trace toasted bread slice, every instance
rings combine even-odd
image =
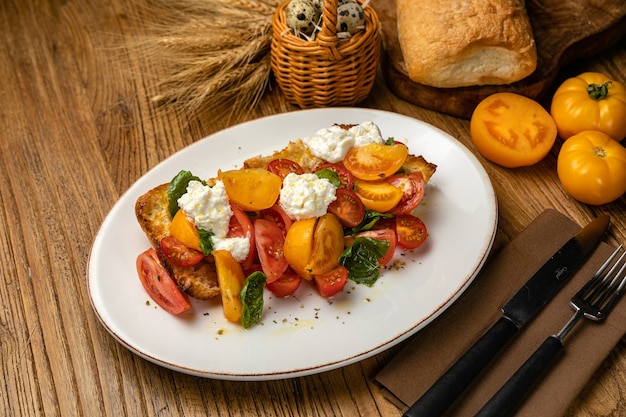
[[[207,257],[199,263],[190,267],[184,267],[173,264],[165,258],[160,247],[160,240],[169,235],[169,229],[171,218],[169,211],[167,189],[169,184],[162,184],[149,191],[138,198],[135,205],[135,211],[136,217],[142,229],[150,241],[151,245],[157,250],[163,264],[177,284],[185,293],[197,299],[205,300],[220,295],[217,279],[216,269],[211,257]]]

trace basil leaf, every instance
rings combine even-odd
[[[323,168],[325,169],[320,170],[314,173],[321,179],[325,179],[324,178],[328,179],[331,184],[338,188],[341,187],[341,182],[339,176],[337,172],[333,170],[328,168]]]
[[[196,228],[199,234],[200,240],[199,244],[200,248],[205,256],[209,255],[213,249],[213,245],[212,236],[215,234],[211,231],[207,231],[199,228]]]
[[[248,328],[260,321],[261,316],[263,311],[264,301],[263,295],[266,282],[266,276],[263,272],[257,271],[251,274],[246,278],[243,289],[240,294],[242,305],[242,311],[241,322],[244,328]]]
[[[188,184],[191,180],[196,180],[201,182],[206,186],[206,182],[195,176],[189,171],[181,170],[169,183],[167,192],[168,194],[168,206],[171,217],[173,218],[179,208],[178,204],[178,200],[182,195],[186,193],[187,188]]]
[[[349,247],[345,249],[340,258],[339,262],[349,270],[348,278],[358,283],[372,287],[380,275],[380,268],[378,264],[378,259],[382,258],[386,253],[390,245],[387,241],[365,237],[358,237]]]
[[[360,224],[348,230],[346,234],[355,234],[362,231],[366,231],[371,229],[376,223],[379,219],[386,218],[393,218],[394,214],[382,213],[371,210],[366,210],[364,218]]]

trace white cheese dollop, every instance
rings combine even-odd
[[[308,173],[300,175],[291,173],[284,178],[279,200],[279,204],[285,211],[289,217],[295,220],[299,220],[316,217],[320,217],[327,213],[328,205],[336,199],[335,193],[337,188],[327,179],[321,179],[314,174]]]
[[[319,130],[316,134],[310,137],[305,137],[301,139],[305,144],[316,157],[323,159],[328,162],[335,163],[342,161],[350,148],[354,146],[362,146],[373,142],[380,143],[385,142],[376,123],[369,121],[354,126],[347,130],[336,125]]]
[[[228,250],[239,263],[247,257],[250,250],[250,241],[249,236],[244,238],[227,238],[230,220],[233,214],[223,182],[218,180],[213,187],[204,185],[198,181],[193,180],[188,183],[187,192],[177,200],[180,208],[191,222],[198,228],[213,233],[212,239],[214,248]]]

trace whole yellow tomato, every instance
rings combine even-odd
[[[551,116],[538,102],[518,94],[503,92],[488,96],[479,103],[473,112],[470,123],[471,138],[477,150],[486,158],[504,167],[511,168],[533,165],[545,157],[553,146],[557,133],[556,126]]]
[[[563,145],[559,153],[557,163],[557,173],[563,187],[572,197],[581,202],[593,205],[602,205],[616,200],[626,192],[626,149],[621,144],[604,133],[597,131],[584,131],[569,138]]]
[[[587,72],[567,80],[560,85],[553,97],[551,107],[551,114],[557,125],[559,136],[565,140],[573,135],[586,130],[597,130],[605,133],[614,139],[620,141],[626,137],[626,87],[621,83],[612,79],[601,73]]]

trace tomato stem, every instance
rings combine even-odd
[[[600,158],[605,158],[607,157],[607,153],[604,147],[600,146],[595,146],[593,149],[593,151],[594,155]]]
[[[602,99],[608,95],[609,86],[613,81],[609,81],[603,84],[595,84],[593,83],[588,85],[587,90],[589,97],[597,101]]]

